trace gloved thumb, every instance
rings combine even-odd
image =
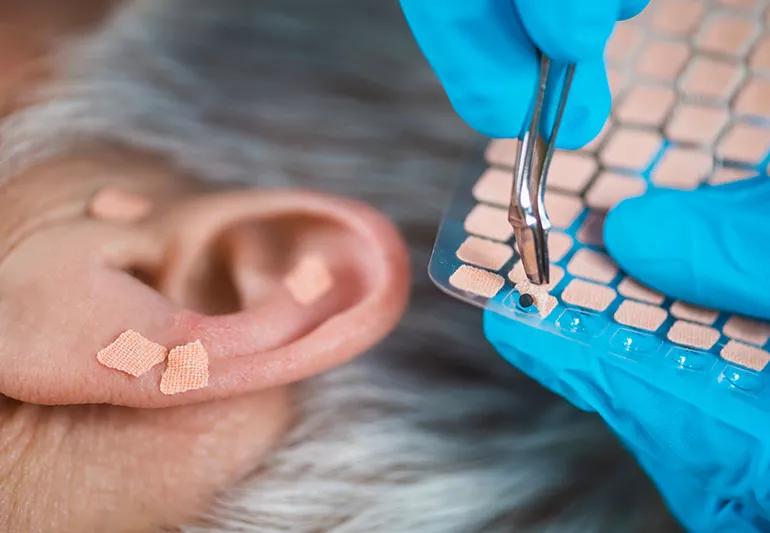
[[[770,178],[760,177],[730,184],[703,188],[693,191],[653,190],[644,196],[626,200],[609,213],[604,228],[605,245],[615,260],[626,272],[644,283],[670,296],[707,307],[763,318],[770,319],[770,197]]]

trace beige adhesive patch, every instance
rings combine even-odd
[[[575,252],[566,269],[573,275],[604,283],[609,283],[616,275],[618,271],[617,267],[613,261],[606,255],[586,248],[581,248]]]
[[[656,4],[650,7],[654,9],[653,13],[652,24],[653,28],[658,32],[665,35],[682,37],[693,33],[698,24],[703,11],[703,4],[698,0],[658,0]]]
[[[740,114],[763,118],[770,118],[770,80],[754,77],[740,90],[732,108]]]
[[[608,81],[613,101],[618,99],[628,85],[629,81],[629,76],[627,72],[618,68],[612,67],[608,67],[607,70]]]
[[[605,311],[616,297],[616,293],[612,288],[594,283],[577,279],[572,279],[563,292],[561,296],[564,301],[571,304],[597,311]]]
[[[640,28],[629,24],[616,24],[614,30],[605,50],[605,59],[608,63],[622,65],[627,62],[641,43],[643,39],[643,34]]]
[[[695,98],[703,98],[714,101],[727,101],[734,91],[741,79],[741,72],[738,66],[730,62],[698,55],[688,66],[681,84],[681,88],[687,96]]]
[[[513,249],[508,245],[472,236],[468,236],[455,253],[461,261],[485,268],[491,270],[500,270],[513,255]]]
[[[567,192],[579,194],[582,191],[596,172],[597,166],[596,160],[588,155],[579,152],[558,150],[554,154],[548,173],[547,180],[547,186],[551,188],[556,188]]]
[[[750,59],[750,65],[754,70],[763,71],[770,71],[770,35],[767,35],[758,41],[754,49]]]
[[[566,228],[571,225],[583,209],[583,203],[579,197],[564,194],[551,190],[547,190],[544,196],[545,205],[548,216],[554,228]]]
[[[719,332],[713,328],[681,320],[677,320],[672,326],[667,333],[667,338],[675,343],[696,348],[705,349],[709,349],[716,343],[720,336]]]
[[[105,187],[97,192],[92,198],[87,208],[88,215],[97,219],[127,223],[140,221],[151,213],[153,206],[149,199],[141,195],[112,187]]]
[[[735,56],[740,56],[748,46],[751,38],[757,29],[755,23],[749,19],[740,17],[718,14],[708,20],[696,41],[696,45],[702,50],[714,53]]]
[[[757,176],[757,171],[751,169],[731,168],[729,167],[719,166],[712,174],[707,181],[710,184],[715,185],[729,183]]]
[[[732,315],[723,326],[723,332],[729,337],[761,346],[765,344],[770,338],[770,324],[764,322],[760,322],[749,318],[737,315]]]
[[[726,360],[744,367],[758,371],[762,371],[770,361],[770,355],[767,351],[731,339],[720,351],[720,356]]]
[[[601,160],[608,167],[624,168],[638,171],[646,168],[660,148],[662,143],[662,138],[656,132],[644,130],[619,127],[611,134],[601,153]]]
[[[673,146],[666,150],[661,160],[652,172],[652,181],[659,186],[682,189],[692,189],[696,187],[710,175],[713,168],[713,159],[711,153],[697,148],[689,148]]]
[[[503,207],[507,207],[510,203],[513,175],[511,170],[504,170],[492,167],[487,169],[473,187],[472,191],[473,195],[476,200]]]
[[[724,159],[754,164],[763,159],[770,145],[770,130],[745,123],[737,123],[730,126],[725,134],[717,146],[717,154]]]
[[[534,285],[525,277],[516,284],[516,288],[521,295],[529,295],[532,299],[535,306],[541,318],[545,318],[551,313],[558,303],[555,297],[549,294],[547,286],[543,285]]]
[[[517,262],[508,274],[509,279],[517,286],[525,281],[529,282],[521,260]],[[548,284],[544,285],[545,289],[551,291],[563,278],[564,274],[564,270],[557,265],[551,264],[550,267],[549,274],[550,280]]]
[[[720,132],[728,122],[728,111],[721,107],[713,107],[697,104],[688,104],[684,103],[677,106],[670,120],[666,126],[665,133],[673,141],[709,146],[713,144]]]
[[[656,126],[662,123],[668,115],[676,99],[674,90],[668,87],[645,85],[638,85],[630,89],[621,103],[616,110],[616,115],[622,123],[650,126]]]
[[[512,169],[515,163],[518,147],[518,139],[494,139],[488,146],[486,150],[485,155],[487,162],[491,164],[510,168]]]
[[[549,257],[551,261],[558,261],[562,259],[571,248],[573,244],[572,238],[568,235],[564,233],[556,231],[550,231],[548,235],[548,245]]]
[[[662,308],[630,300],[624,300],[616,311],[614,315],[615,320],[622,324],[649,331],[656,331],[663,323],[667,317],[667,312]]]
[[[718,311],[713,310],[693,305],[680,301],[675,301],[671,306],[670,311],[672,315],[678,318],[707,325],[711,325],[716,319],[718,315]]]
[[[166,368],[161,378],[160,390],[163,394],[171,395],[202,388],[208,386],[209,370],[208,354],[201,341],[197,340],[187,344],[173,348],[169,353]]]
[[[311,254],[300,258],[297,264],[284,278],[284,284],[296,301],[303,305],[309,305],[317,301],[332,289],[334,279],[323,256],[319,254]]]
[[[507,210],[481,204],[477,204],[470,212],[465,220],[464,226],[466,231],[473,234],[490,239],[504,242],[510,239],[513,234],[513,230],[507,218]]]
[[[623,200],[630,197],[638,196],[644,193],[646,189],[646,184],[644,180],[640,178],[609,172],[602,172],[586,194],[586,202],[591,208],[607,211]]]
[[[454,287],[483,297],[490,298],[497,294],[504,284],[504,278],[497,274],[478,268],[466,265],[461,265],[449,278],[449,283]]]
[[[645,302],[659,305],[662,304],[665,298],[662,294],[643,285],[629,277],[627,277],[622,280],[618,286],[618,292],[622,295],[627,297]]]
[[[97,353],[97,360],[103,365],[136,377],[141,376],[166,358],[167,349],[163,346],[147,339],[137,332],[132,330],[127,330],[119,335],[117,339]]]
[[[653,41],[648,44],[640,55],[635,69],[637,74],[642,77],[657,81],[668,82],[675,80],[683,68],[690,55],[689,47],[684,43],[672,41]]]

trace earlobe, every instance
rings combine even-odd
[[[174,202],[156,203],[151,217],[135,225],[99,220],[81,220],[40,232],[28,239],[0,267],[0,353],[4,368],[0,375],[0,393],[22,400],[50,404],[73,403],[108,403],[139,407],[158,407],[198,402],[289,384],[343,363],[375,344],[396,324],[406,303],[409,284],[408,258],[404,244],[392,224],[374,210],[358,202],[307,192],[232,191],[223,193],[182,196]],[[177,394],[163,394],[159,388],[166,360],[137,378],[99,363],[96,355],[128,329],[169,350],[199,340],[209,355],[209,379],[206,387]]]

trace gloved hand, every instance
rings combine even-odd
[[[456,111],[468,124],[482,133],[494,137],[518,137],[525,123],[536,85],[538,66],[536,46],[557,63],[577,63],[575,76],[557,142],[561,148],[577,148],[587,143],[600,132],[609,112],[611,99],[603,58],[604,47],[617,20],[633,17],[645,7],[647,0],[401,0],[402,8],[419,44],[441,81]],[[555,113],[555,102],[546,102],[543,128],[547,131]]]
[[[709,395],[713,390],[696,391],[688,398],[686,372],[658,388],[635,376],[631,361],[610,367],[597,351],[605,347],[590,348],[486,311],[484,321],[486,336],[508,361],[582,409],[596,411],[622,439],[656,483],[674,514],[688,530],[700,532],[770,531],[770,422],[761,413],[751,416],[728,401],[714,417],[698,408],[698,394]],[[689,192],[658,190],[619,204],[607,217],[604,233],[607,249],[625,271],[650,286],[674,297],[700,304],[770,320],[770,178],[765,177]]]

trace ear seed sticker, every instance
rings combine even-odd
[[[97,359],[102,365],[128,374],[137,377],[143,374],[165,359],[167,352],[165,347],[149,340],[133,330],[127,330],[120,334],[115,341],[97,353]]]
[[[141,195],[112,187],[106,187],[96,192],[88,206],[88,214],[93,218],[110,221],[126,223],[136,222],[148,216],[152,210],[153,206],[150,200]]]
[[[320,254],[312,254],[301,258],[295,267],[284,279],[284,284],[297,302],[303,305],[313,304],[326,294],[332,287],[334,281],[326,262]]]
[[[171,349],[168,355],[167,365],[162,377],[159,390],[164,394],[171,395],[206,387],[209,379],[208,354],[200,339],[196,341]]]

